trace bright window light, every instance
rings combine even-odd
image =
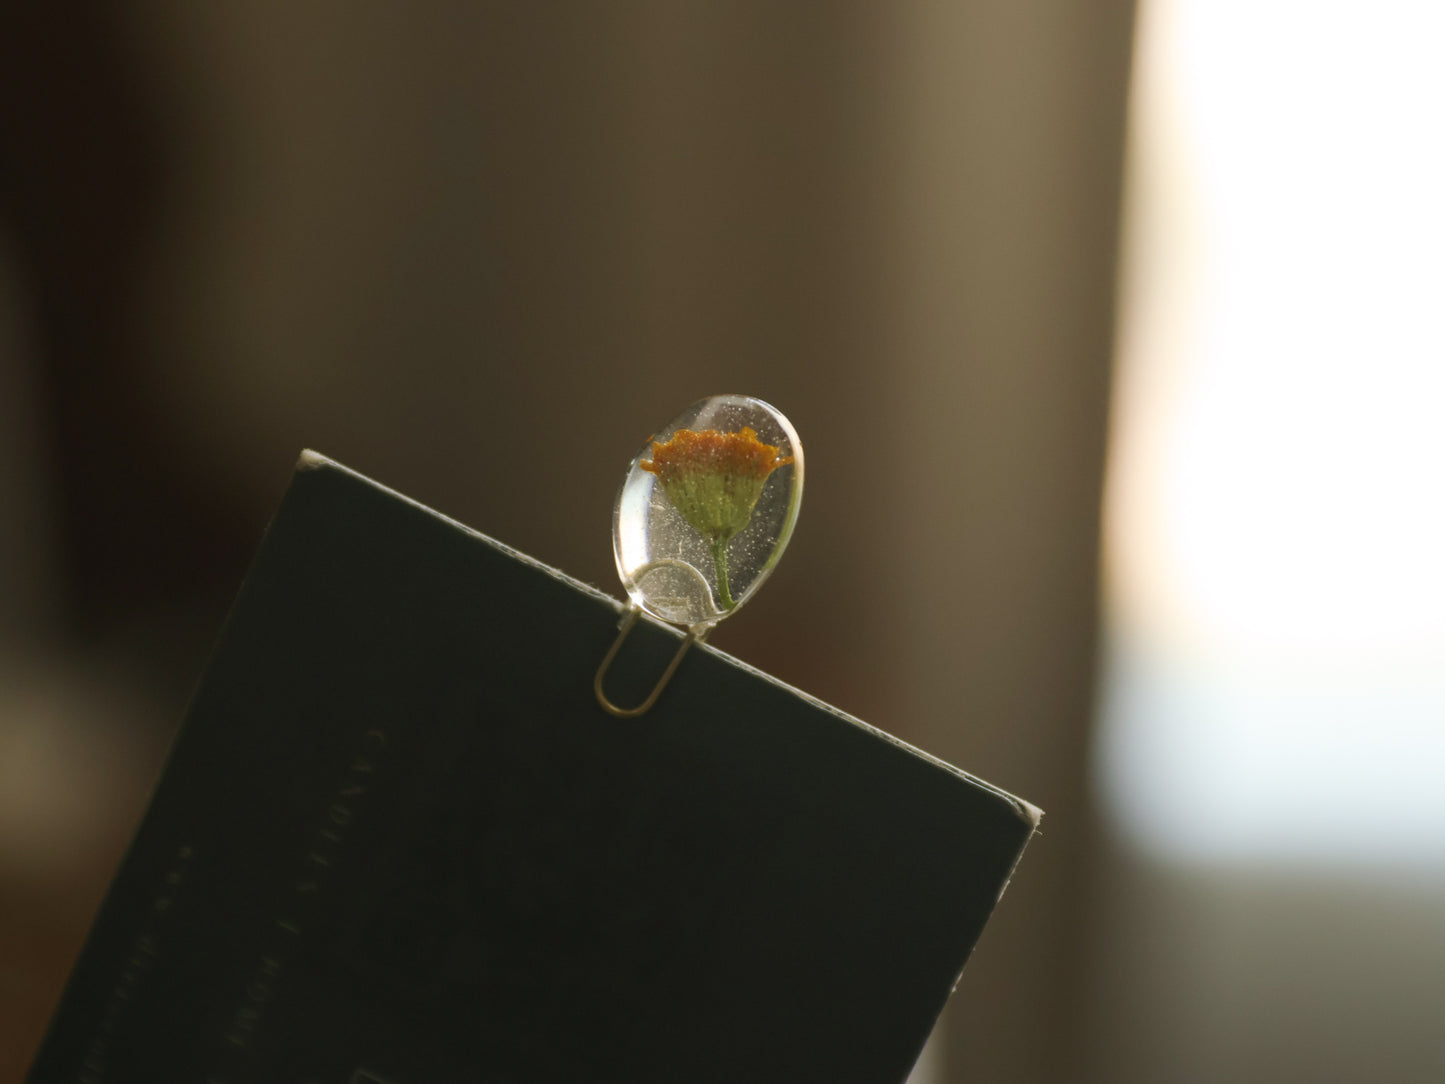
[[[1445,5],[1398,1],[1373,5],[1157,0],[1141,11],[1128,178],[1118,387],[1106,513],[1106,585],[1110,641],[1100,778],[1109,808],[1128,839],[1167,854],[1438,865],[1445,854],[1445,301],[1445,153],[1443,143]]]

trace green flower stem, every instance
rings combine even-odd
[[[720,601],[724,610],[731,610],[736,605],[730,594],[727,566],[727,549],[730,539],[725,539],[712,543],[711,548],[715,569]]]

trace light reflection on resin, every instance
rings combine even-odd
[[[652,436],[634,458],[617,499],[614,514],[614,549],[620,577],[633,603],[660,619],[695,629],[707,629],[739,608],[765,580],[783,552],[796,521],[803,485],[803,450],[794,428],[780,412],[761,400],[739,395],[722,395],[698,401]]]

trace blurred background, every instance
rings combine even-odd
[[[297,4],[78,1],[7,9],[0,34],[0,1080],[20,1080],[299,449],[307,446],[616,594],[609,533],[614,490],[641,439],[697,397],[730,390],[761,396],[790,415],[808,447],[808,499],[788,557],[766,590],[713,638],[724,649],[1042,806],[1048,814],[914,1076],[917,1082],[1437,1081],[1445,1078],[1445,560],[1445,321],[1445,162],[1439,157],[1445,18],[1425,0],[1358,5],[1180,0],[1051,5],[979,0],[771,4],[756,2]]]

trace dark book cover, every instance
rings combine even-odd
[[[633,720],[613,719],[595,703],[591,680],[618,627],[619,602],[308,452],[249,572],[138,833],[96,921],[29,1077],[33,1084],[245,1084],[454,1084],[458,1082],[901,1082],[907,1075],[1039,817],[1035,809],[711,648],[695,646],[651,713]],[[678,645],[677,632],[644,620],[632,633],[608,683],[620,703],[639,701]]]

